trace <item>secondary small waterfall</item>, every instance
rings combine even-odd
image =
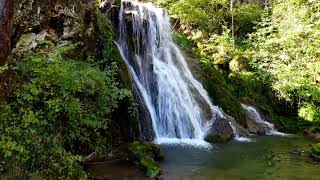
[[[258,111],[255,107],[249,105],[243,104],[241,104],[242,108],[246,111],[246,113],[250,115],[253,120],[257,123],[264,125],[266,128],[266,135],[287,135],[284,133],[282,133],[277,130],[274,126],[275,125],[263,119]]]
[[[211,103],[210,99],[202,85],[193,76],[180,49],[174,42],[171,35],[171,30],[170,19],[162,9],[156,7],[150,3],[144,3],[128,1],[122,1],[119,17],[119,22],[120,34],[117,43],[122,55],[129,67],[132,76],[138,88],[144,99],[152,118],[156,141],[169,141],[173,139],[202,139],[207,129],[215,118],[224,116],[222,111]]]

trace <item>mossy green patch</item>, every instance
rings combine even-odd
[[[54,43],[52,41],[48,40],[42,40],[37,42],[38,46],[48,46],[50,48],[54,46]]]
[[[316,144],[311,147],[311,152],[316,154],[320,154],[320,143]]]
[[[132,159],[137,162],[142,167],[146,173],[148,177],[155,177],[160,174],[161,166],[159,162],[163,160],[164,156],[159,146],[149,142],[143,143],[136,141],[131,144],[129,148],[129,152]]]
[[[203,83],[205,88],[208,92],[209,96],[211,97],[213,102],[220,107],[228,114],[236,119],[237,122],[244,126],[246,125],[246,123],[245,116],[240,104],[239,100],[228,91],[227,84],[223,76],[223,74],[210,65],[208,64],[203,63],[201,64],[201,68],[199,71],[201,74],[201,79]]]

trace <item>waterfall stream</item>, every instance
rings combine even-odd
[[[278,135],[283,136],[287,135],[287,134],[279,132],[274,126],[275,125],[263,119],[258,111],[255,107],[249,105],[243,104],[241,104],[242,108],[248,113],[255,122],[264,125],[266,128],[266,135]]]
[[[156,138],[156,142],[161,143],[169,143],[176,140],[198,140],[202,141],[206,131],[214,119],[224,116],[223,112],[216,106],[212,104],[206,91],[201,84],[193,76],[187,64],[184,56],[172,38],[171,31],[170,19],[162,9],[154,6],[150,3],[144,3],[128,1],[122,1],[119,17],[119,22],[120,34],[117,43],[124,59],[129,67],[130,71],[135,83],[143,97],[150,113]]]

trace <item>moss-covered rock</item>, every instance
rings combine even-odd
[[[312,153],[319,154],[320,154],[320,143],[316,143],[318,144],[313,145],[311,149]]]
[[[318,144],[315,144],[309,149],[310,155],[314,160],[320,161],[320,143],[316,143]]]
[[[224,72],[220,71],[210,63],[206,60],[202,60],[203,57],[195,53],[188,48],[192,48],[192,42],[189,41],[187,37],[179,33],[175,33],[175,39],[185,51],[186,57],[187,62],[195,78],[199,80],[207,91],[214,104],[219,106],[226,113],[234,118],[241,126],[246,126],[245,114],[242,110],[240,102],[238,98],[232,94],[228,87],[229,85],[226,80],[228,77]]]
[[[147,177],[155,177],[159,175],[160,173],[161,167],[160,162],[163,160],[164,156],[159,146],[156,145],[152,143],[148,142],[143,143],[136,141],[131,144],[129,148],[129,154],[132,160],[138,164],[146,173]]]
[[[198,70],[199,78],[203,84],[205,89],[206,89],[214,104],[215,104],[222,108],[224,112],[231,116],[235,118],[236,121],[240,124],[244,126],[246,126],[245,115],[242,110],[241,105],[239,101],[239,99],[232,95],[228,89],[227,84],[221,72],[220,72],[213,67],[209,64],[202,63],[199,69]]]

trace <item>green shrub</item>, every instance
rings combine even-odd
[[[78,61],[71,60],[57,61],[49,61],[45,59],[37,54],[29,54],[16,65],[17,83],[17,87],[15,92],[13,92],[7,101],[0,106],[3,111],[0,115],[0,157],[7,165],[11,162],[18,161],[22,173],[28,176],[36,175],[36,176],[67,179],[85,177],[86,175],[79,163],[83,156],[101,148],[101,145],[106,145],[110,144],[109,125],[112,111],[117,107],[118,101],[131,95],[127,90],[119,89],[117,84],[113,79],[112,75],[115,74],[113,69],[108,70],[109,73],[102,72],[88,64]]]
[[[316,107],[315,105],[311,104],[305,104],[303,105],[299,108],[298,114],[299,112],[299,117],[306,121],[311,121],[309,122],[316,121],[320,122],[320,107]]]
[[[256,23],[260,21],[262,16],[266,11],[261,5],[253,3],[246,3],[236,6],[234,11],[233,13],[234,15],[235,32],[237,36],[244,37],[249,34],[255,31],[254,26],[255,28]]]
[[[250,62],[251,65],[265,83],[269,84],[276,96],[280,99],[291,105],[295,108],[301,118],[308,121],[319,121],[319,115],[320,89],[319,83],[320,77],[320,64],[319,57],[320,39],[318,33],[320,29],[320,19],[318,15],[318,10],[320,6],[320,2],[308,0],[304,1],[288,1],[276,0],[274,4],[271,15],[265,15],[262,22],[259,23],[258,30],[251,35],[251,41],[253,58]]]
[[[319,154],[320,154],[320,143],[313,145],[311,149],[312,153]]]
[[[156,145],[152,143],[143,143],[136,141],[131,144],[129,148],[129,152],[131,157],[134,161],[137,161],[139,165],[143,168],[146,173],[148,177],[155,177],[160,174],[161,166],[159,162],[163,160],[164,157],[162,152],[160,148]]]

